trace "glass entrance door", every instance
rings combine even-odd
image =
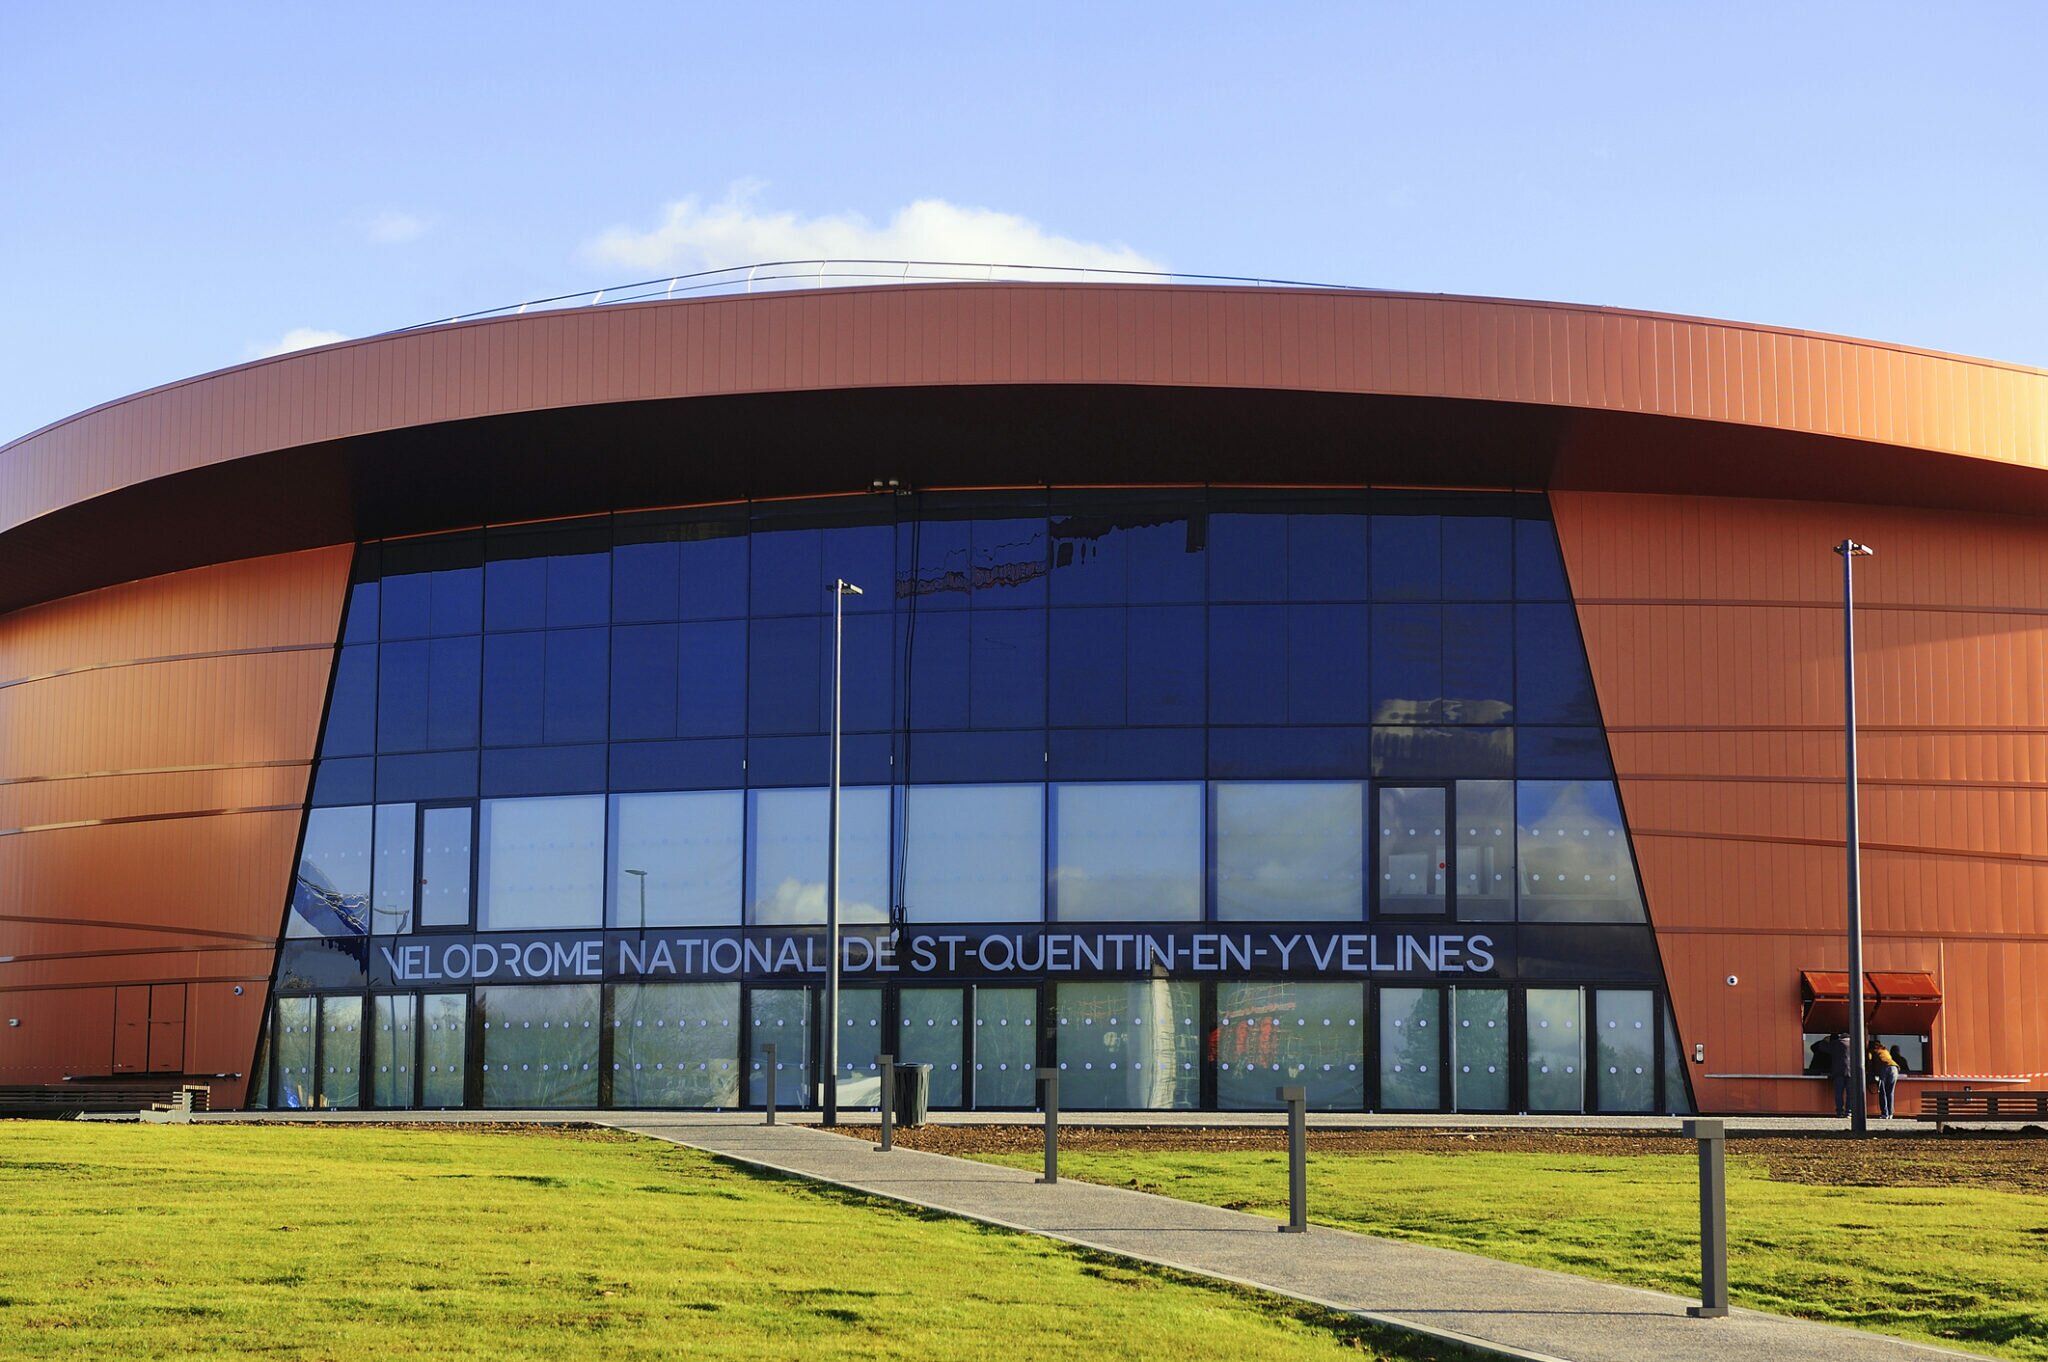
[[[1453,1022],[1449,1031],[1454,1099],[1453,1108],[1460,1111],[1506,1112],[1510,1105],[1509,995],[1505,989],[1452,989]]]
[[[904,987],[898,992],[899,1032],[898,1058],[900,1062],[931,1065],[929,1103],[932,1108],[957,1108],[964,1105],[963,1069],[965,1044],[964,991],[961,987]]]
[[[1035,1075],[1038,1062],[1038,990],[1034,988],[976,988],[974,995],[973,1060],[973,1099],[975,1108],[1029,1108],[1037,1101]]]
[[[1387,988],[1378,990],[1379,1018],[1379,1108],[1383,1110],[1439,1110],[1442,1106],[1442,1063],[1441,990],[1434,988]]]

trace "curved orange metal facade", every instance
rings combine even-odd
[[[1880,548],[1863,574],[1870,968],[1929,970],[1950,998],[1936,1055],[1948,1072],[2048,1072],[2048,879],[2048,714],[2031,684],[2048,639],[2048,373],[1887,345],[1721,322],[1552,304],[1306,290],[990,284],[832,290],[537,314],[372,338],[210,374],[107,404],[0,447],[0,733],[0,1013],[0,1082],[160,1068],[235,1074],[249,1062],[317,732],[353,539],[409,528],[393,505],[420,503],[421,528],[453,528],[569,500],[573,509],[736,494],[846,490],[848,460],[818,456],[861,428],[882,432],[855,471],[918,469],[916,447],[989,427],[991,483],[1051,480],[1065,431],[1031,424],[1070,406],[1133,450],[1124,468],[1089,462],[1099,481],[1344,481],[1549,489],[1678,1016],[1705,1108],[1800,1109],[1812,1094],[1767,1075],[1798,1071],[1797,973],[1841,967],[1838,539],[1852,535]],[[1228,431],[1205,452],[1199,426]]]
[[[0,1083],[147,1073],[232,1075],[215,1085],[217,1102],[238,1104],[271,971],[285,885],[289,879],[351,553],[343,546],[275,558],[243,560],[71,597],[0,618],[0,924],[0,1011],[21,1024],[0,1028]]]

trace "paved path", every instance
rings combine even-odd
[[[1280,1235],[1274,1220],[1143,1193],[1064,1180],[1052,1188],[1036,1184],[1035,1173],[899,1148],[884,1155],[869,1142],[832,1135],[806,1126],[667,1114],[606,1114],[604,1123],[769,1169],[1191,1272],[1266,1289],[1506,1356],[1579,1362],[1917,1362],[1965,1355],[1857,1331],[1745,1311],[1711,1322],[1686,1317],[1684,1299],[1429,1247],[1404,1244],[1317,1226],[1305,1235]]]

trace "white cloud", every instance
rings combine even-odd
[[[249,358],[266,358],[343,341],[350,338],[339,332],[313,328],[301,327],[289,330],[276,342],[268,344],[256,343],[249,347]]]
[[[667,205],[660,223],[646,232],[622,225],[608,229],[586,245],[585,254],[594,263],[648,274],[713,270],[774,260],[894,260],[961,262],[1139,272],[1163,272],[1164,264],[1127,246],[1086,242],[1052,234],[1035,222],[1018,215],[927,198],[910,202],[880,226],[853,212],[804,218],[793,212],[757,209],[753,201],[764,185],[752,181],[734,186],[721,201],[707,205],[695,196]]]
[[[428,220],[413,214],[397,210],[386,210],[375,215],[368,223],[367,234],[370,243],[382,245],[395,245],[410,242],[425,234],[431,225]]]

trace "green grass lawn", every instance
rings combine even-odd
[[[525,1133],[233,1126],[151,1127],[0,1121],[0,1357],[119,1359],[181,1354],[356,1359],[393,1356],[523,1358],[961,1358],[1000,1354],[1007,1359],[1450,1357],[1306,1306],[1126,1265],[1044,1241],[760,1176],[654,1141]]]
[[[1841,1187],[1772,1180],[1765,1167],[1738,1154],[1729,1159],[1730,1274],[1735,1304],[2027,1359],[2048,1359],[2048,1197],[1975,1187]],[[1317,1153],[1310,1151],[1311,1218],[1317,1222],[1687,1295],[1699,1291],[1697,1164],[1690,1154],[1609,1157],[1532,1153]],[[1062,1152],[1060,1174],[1275,1216],[1285,1216],[1285,1155],[1277,1152]],[[1035,1167],[1033,1155],[991,1155],[993,1161]]]

